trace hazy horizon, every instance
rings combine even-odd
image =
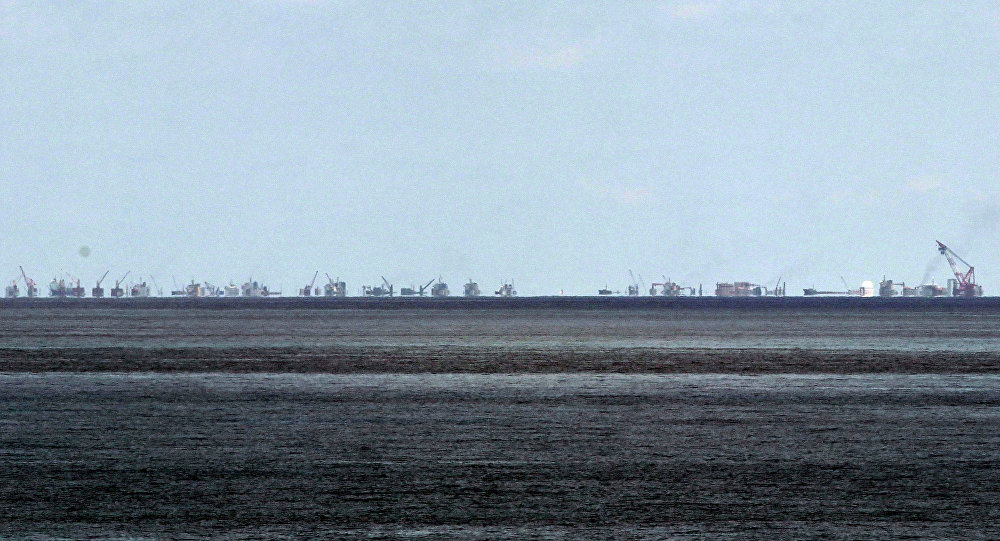
[[[1,177],[6,193],[0,279],[14,279],[20,264],[41,287],[64,271],[80,278],[87,289],[109,268],[106,288],[123,274],[155,278],[166,293],[176,283],[258,280],[291,296],[318,271],[346,280],[350,294],[385,277],[399,289],[441,276],[455,295],[470,277],[488,294],[509,279],[522,295],[593,294],[601,287],[625,291],[630,268],[647,283],[664,277],[711,292],[716,282],[751,281],[772,287],[780,277],[795,296],[806,286],[832,290],[886,277],[913,285],[930,278],[943,285],[952,274],[933,243],[940,239],[973,265],[987,295],[1000,294],[1000,254],[992,247],[1000,222],[997,176],[1000,162],[1000,6],[987,2],[872,2],[692,1],[434,4],[259,0],[242,2],[81,3],[0,2]]]

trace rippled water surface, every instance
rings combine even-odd
[[[582,301],[579,308],[473,308],[442,310],[411,308],[403,301],[391,309],[244,309],[164,308],[46,308],[44,302],[29,308],[14,306],[0,309],[0,346],[23,348],[70,347],[204,347],[208,348],[314,346],[405,346],[409,345],[549,347],[762,348],[921,350],[930,351],[1000,351],[1000,302],[966,310],[951,304],[936,308],[922,304],[903,309],[872,309],[880,305],[825,309],[821,306],[776,308],[746,306],[699,309],[670,307],[594,308]]]
[[[2,309],[0,317],[0,498],[0,538],[148,537],[441,539],[886,538],[997,538],[1000,499],[996,481],[1000,458],[1000,373],[995,364],[997,321],[993,312],[824,310],[531,310],[216,310]],[[308,373],[292,373],[297,363],[314,363]]]

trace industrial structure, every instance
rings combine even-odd
[[[26,297],[33,298],[38,296],[38,290],[36,282],[32,279],[27,276],[23,268],[23,266],[19,266],[23,279],[25,283],[26,291]]]
[[[627,292],[628,296],[632,297],[635,296],[639,296],[640,292],[641,275],[638,281],[636,279],[631,269],[629,269],[629,273],[630,281],[628,285]]]
[[[151,289],[145,281],[141,281],[132,285],[129,289],[129,296],[135,298],[143,298],[151,296]]]
[[[658,295],[672,297],[701,295],[701,285],[697,288],[689,286],[681,286],[675,282],[663,275],[663,282],[654,282],[650,284],[649,292],[650,296],[656,296]],[[656,290],[658,286],[660,289]]]
[[[885,274],[879,282],[865,280],[853,289],[841,275],[844,290],[808,288],[802,290],[804,296],[833,296],[894,298],[925,297],[981,297],[984,288],[977,282],[975,268],[942,242],[935,241],[938,252],[947,260],[952,276],[945,285],[939,285],[932,279],[924,278],[925,283],[911,287],[906,282],[889,279]],[[645,284],[642,277],[629,269],[627,286],[624,293],[628,297],[687,297],[707,294],[719,297],[758,297],[786,295],[786,285],[779,276],[773,288],[750,281],[716,282],[714,292],[703,292],[702,286],[683,285],[662,274],[662,281]],[[175,279],[171,296],[200,298],[207,297],[243,297],[254,298],[280,296],[281,292],[272,290],[251,278],[240,286],[230,280],[228,285],[220,288],[208,282],[200,283],[192,279],[190,283],[179,288]],[[143,298],[163,295],[162,289],[152,287],[141,278],[125,284],[132,271],[127,271],[116,281],[108,296],[112,298]],[[347,297],[346,283],[326,272],[327,284],[317,285],[318,269],[308,284],[297,290],[299,297]],[[81,280],[62,270],[49,284],[48,296],[56,298],[81,298],[87,295]],[[407,297],[414,296],[440,298],[451,295],[448,285],[441,275],[421,285],[400,288],[399,295]],[[4,297],[10,299],[24,296],[31,298],[38,296],[38,284],[26,274],[23,266],[19,266],[20,275],[5,284]],[[396,295],[395,287],[382,275],[380,285],[362,287],[357,294],[367,297],[392,297]],[[90,296],[96,299],[105,298],[104,283],[111,271],[103,273],[90,291]],[[463,286],[462,295],[466,297],[479,297],[482,293],[478,284],[470,278]],[[517,297],[512,281],[505,281],[493,294],[497,297]],[[618,296],[623,292],[606,284],[597,290],[597,296]]]
[[[49,285],[49,296],[61,298],[70,297],[81,298],[85,296],[85,288],[82,288],[81,281],[70,276],[69,282],[64,277],[53,278]]]
[[[504,282],[497,291],[494,292],[495,295],[501,297],[512,297],[517,296],[516,290],[514,290],[512,282]]]
[[[240,293],[242,297],[252,297],[259,298],[273,296],[279,296],[281,292],[273,292],[268,289],[268,287],[255,281],[251,278],[241,286],[241,291]]]
[[[436,297],[440,298],[449,296],[450,292],[447,283],[443,282],[442,278],[439,274],[437,281],[432,287],[431,292],[432,297]]]
[[[955,276],[955,281],[949,280],[949,291],[952,296],[963,297],[977,297],[982,296],[983,292],[982,287],[976,283],[974,267],[968,263],[940,241],[936,241],[938,247],[939,253],[945,256]],[[968,267],[968,271],[962,272],[957,266],[956,259]]]
[[[400,296],[425,296],[427,289],[434,281],[433,279],[423,285],[417,287],[419,288],[408,287],[404,287],[400,289]]]
[[[897,296],[910,297],[914,297],[920,295],[920,288],[909,287],[903,282],[896,283],[892,280],[887,279],[884,275],[879,287],[879,297],[893,297]]]
[[[316,279],[318,275],[319,271],[317,270],[314,274],[311,283],[307,285],[299,291],[300,296],[306,296],[306,297],[319,295],[319,289],[317,288],[314,289]]]
[[[394,293],[393,285],[388,282],[384,276],[381,276],[383,285],[379,286],[372,286],[362,285],[362,296],[379,297],[387,296],[389,297],[393,297]]]
[[[104,296],[104,290],[101,286],[101,284],[108,274],[109,274],[110,270],[107,270],[102,276],[96,283],[95,287],[92,290],[91,296],[96,298],[100,298]]]
[[[480,296],[481,292],[479,287],[477,283],[470,279],[464,286],[463,295],[466,297],[476,297]]]
[[[337,280],[332,279],[328,273],[325,273],[329,283],[324,285],[323,294],[327,297],[346,297],[346,283],[340,280],[338,276]]]
[[[195,298],[218,296],[219,288],[208,283],[204,284],[199,283],[192,279],[190,284],[188,284],[182,289],[175,290],[171,292],[171,296],[179,296]]]
[[[116,298],[120,298],[124,296],[124,289],[121,287],[124,281],[130,273],[128,270],[122,277],[122,278],[116,281],[114,288],[111,289],[110,293],[111,297]]]
[[[751,297],[774,296],[785,296],[786,292],[786,285],[779,280],[774,289],[769,289],[765,286],[759,284],[748,282],[716,283],[715,295],[721,297]],[[809,292],[814,290],[806,289],[804,295],[817,294]]]

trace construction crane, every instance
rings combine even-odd
[[[156,289],[157,293],[157,296],[162,296],[163,294],[163,290],[158,285],[154,277],[151,275],[150,277],[153,284]]]
[[[439,275],[437,282],[431,289],[431,296],[440,298],[441,297],[447,297],[450,293],[450,291],[447,284],[443,282],[442,276]]]
[[[104,274],[99,280],[97,280],[96,285],[92,290],[92,297],[96,298],[100,298],[104,296],[104,290],[101,286],[101,284],[108,274],[109,274],[110,270],[107,270]]]
[[[36,282],[28,277],[27,276],[23,268],[23,266],[19,266],[26,286],[26,296],[30,298],[31,297],[36,297],[38,292]]]
[[[671,297],[681,296],[683,288],[669,278],[664,275],[661,275],[664,280],[662,294],[665,296],[673,296]]]
[[[427,289],[427,288],[431,286],[432,283],[434,283],[435,279],[433,279],[424,285],[419,287],[419,289],[417,293],[421,297],[426,295]]]
[[[329,297],[342,297],[346,296],[346,284],[339,279],[339,276],[335,281],[328,273],[324,273],[328,280],[328,283],[324,287],[323,295]]]
[[[364,296],[379,297],[387,296],[392,297],[394,293],[393,285],[391,284],[382,275],[382,279],[384,286],[362,286],[362,292]]]
[[[405,287],[401,288],[400,293],[401,296],[412,296],[416,295],[421,297],[426,295],[427,288],[434,282],[434,278],[426,284],[421,286],[416,289],[412,287]],[[391,286],[390,289],[391,292]]]
[[[630,281],[628,288],[628,296],[639,296],[640,292],[640,287],[639,283],[636,279],[631,269],[629,269],[629,273]]]
[[[776,285],[773,291],[774,296],[785,296],[785,287],[782,283],[782,276],[779,276],[778,280],[776,281]]]
[[[665,283],[660,283],[652,282],[649,291],[650,296],[655,296],[658,294],[657,290],[657,286],[663,286],[664,288],[664,295],[666,291]]]
[[[81,280],[78,278],[67,272],[66,274],[70,277],[70,287],[68,291],[69,296],[81,298],[85,296],[85,289],[81,285]]]
[[[313,288],[319,271],[317,269],[311,282],[311,283],[301,290],[300,291],[300,296],[311,296],[313,292]],[[318,296],[318,289],[316,293]]]
[[[121,285],[130,273],[130,270],[123,275],[121,279],[116,281],[115,287],[110,291],[111,297],[120,298],[124,296],[125,292]]]
[[[969,297],[982,296],[982,289],[980,285],[976,284],[974,267],[968,263],[940,241],[936,241],[939,253],[945,256],[956,278],[956,282],[952,290],[952,296]],[[956,259],[968,267],[968,271],[964,273],[961,272],[955,260]]]

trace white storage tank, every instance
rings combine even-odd
[[[867,280],[863,281],[860,287],[860,297],[873,297],[876,295],[876,291],[873,281]]]

